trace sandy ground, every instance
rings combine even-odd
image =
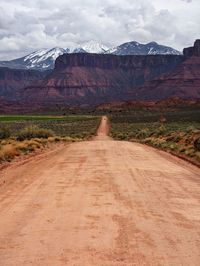
[[[134,143],[114,141],[107,136],[109,129],[106,117],[103,117],[97,136],[93,141],[74,143],[50,151],[24,162],[13,163],[0,172],[0,266],[47,265],[58,266],[62,265],[91,266],[161,265],[180,266],[200,266],[200,169],[172,156],[149,147]]]

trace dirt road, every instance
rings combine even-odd
[[[35,157],[26,162],[14,163],[9,167],[0,172],[0,266],[48,265],[57,266],[63,265],[78,266],[114,266],[141,265],[200,266],[200,170],[170,155],[139,144],[114,141],[105,135],[110,131],[105,116],[98,131],[98,135],[93,141],[73,143]]]

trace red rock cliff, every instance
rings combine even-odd
[[[0,68],[0,97],[2,96],[7,99],[11,99],[16,100],[19,96],[19,91],[23,88],[28,86],[33,83],[35,83],[44,78],[45,73],[43,72],[36,71],[32,70],[26,70],[12,69],[1,67]]]
[[[199,57],[200,57],[200,39],[196,40],[193,47],[189,47],[184,49],[183,52],[184,56],[187,58],[194,56]]]
[[[130,96],[130,90],[159,75],[167,72],[179,65],[183,60],[183,56],[170,55],[144,56],[122,56],[98,54],[64,54],[57,59],[55,65],[55,69],[52,74],[47,77],[39,86],[31,86],[26,88],[23,93],[23,99],[39,102],[42,101],[51,103],[60,102],[78,104],[97,104],[103,102],[122,98],[124,99]]]
[[[157,77],[152,80],[145,83],[142,87],[137,89],[137,94],[136,92],[135,98],[139,100],[155,100],[165,99],[171,97],[178,97],[184,99],[200,99],[200,56],[192,56],[185,61],[171,72],[161,76]]]

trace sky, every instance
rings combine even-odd
[[[200,0],[0,0],[0,60],[8,60],[26,55],[31,52],[44,48],[61,47],[65,48],[91,40],[95,40],[111,47],[116,46],[129,41],[137,41],[143,43],[147,43],[153,41],[181,50],[185,47],[193,45],[195,39],[200,38]]]

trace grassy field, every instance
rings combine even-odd
[[[0,116],[0,163],[6,161],[10,161],[14,158],[23,154],[27,154],[38,149],[41,149],[49,145],[49,143],[52,143],[64,141],[66,142],[86,140],[91,138],[95,134],[100,121],[100,116],[83,115],[57,116],[30,116],[16,115],[14,116]]]
[[[170,152],[188,160],[200,166],[200,149],[199,145],[200,141],[200,108],[183,108],[177,110],[160,112],[160,111],[134,110],[115,112],[110,115],[111,127],[111,134],[114,139],[121,140],[136,141],[150,145]]]
[[[34,115],[0,115],[0,122],[4,122],[23,121],[60,121],[73,122],[85,120],[95,119],[96,117],[89,115],[75,115],[61,116],[39,115],[38,116]]]

